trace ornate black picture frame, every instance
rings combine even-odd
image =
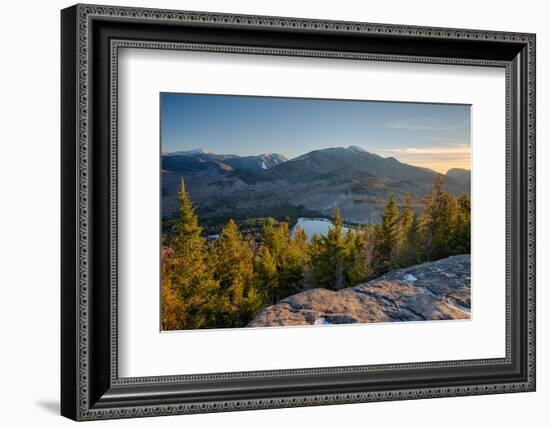
[[[535,391],[535,34],[531,34],[301,19],[83,5],[76,5],[61,12],[62,86],[62,270],[61,297],[62,337],[61,414],[75,420],[84,420],[240,410],[529,391]],[[117,52],[120,47],[190,50],[364,60],[495,66],[506,69],[507,151],[506,178],[506,334],[506,354],[505,358],[420,363],[375,365],[174,376],[123,378],[118,377],[117,336],[117,98]]]

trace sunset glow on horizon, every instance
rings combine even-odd
[[[384,157],[393,157],[402,162],[415,166],[429,168],[435,171],[445,174],[449,169],[456,168],[471,170],[471,148],[470,144],[462,143],[456,143],[449,146],[442,147],[437,145],[418,148],[406,148],[384,149],[378,150],[377,153]]]

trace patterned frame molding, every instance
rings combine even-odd
[[[63,11],[62,50],[68,60],[64,62],[65,75],[74,75],[62,92],[64,119],[73,119],[72,124],[64,124],[63,148],[67,158],[63,157],[64,178],[71,178],[73,183],[64,183],[64,212],[74,215],[74,226],[64,225],[62,258],[65,275],[62,285],[62,343],[63,347],[62,386],[62,414],[77,420],[149,416],[318,405],[529,391],[535,391],[535,36],[531,34],[302,19],[84,5],[78,5]],[[118,50],[122,47],[212,51],[248,54],[313,56],[331,58],[491,66],[504,67],[506,71],[507,146],[506,183],[507,202],[506,319],[506,358],[462,361],[296,370],[281,370],[261,372],[229,373],[213,375],[119,378],[117,366],[118,329],[117,324],[117,93]],[[164,41],[124,40],[110,40],[110,154],[110,219],[110,283],[108,337],[111,349],[107,377],[91,387],[92,376],[98,373],[98,367],[91,364],[95,335],[92,331],[96,315],[91,315],[91,272],[93,260],[91,245],[91,222],[94,209],[92,187],[90,115],[93,107],[91,90],[92,20],[131,21],[146,24],[204,25],[242,28],[311,31],[326,33],[378,35],[382,37],[405,36],[418,40],[478,41],[486,43],[497,42],[520,46],[525,50],[526,74],[523,82],[513,82],[514,65],[511,60],[493,60],[359,53],[295,49],[264,48]],[[261,398],[231,398],[200,402],[128,403],[112,402],[102,396],[127,386],[143,386],[163,384],[280,376],[301,377],[305,375],[436,367],[503,365],[511,363],[512,317],[511,307],[512,253],[513,222],[511,217],[513,182],[511,140],[517,129],[511,128],[512,97],[517,89],[513,85],[524,83],[525,87],[524,123],[526,130],[524,153],[525,179],[523,187],[518,187],[525,206],[525,283],[525,366],[524,380],[507,382],[420,388],[405,386],[396,390],[346,392]]]
[[[119,50],[123,48],[170,50],[204,52],[282,56],[317,57],[332,59],[345,59],[409,63],[420,63],[501,67],[505,69],[507,90],[506,97],[510,98],[511,85],[510,78],[511,71],[508,63],[503,61],[471,60],[451,58],[420,58],[412,56],[380,55],[326,51],[285,49],[256,48],[236,46],[210,45],[183,43],[168,43],[145,41],[121,40],[114,39],[110,41],[111,49],[111,77],[110,81],[111,93],[111,162],[112,166],[111,185],[111,220],[112,228],[111,265],[112,269],[111,280],[111,315],[112,345],[111,374],[111,382],[120,384],[129,383],[141,384],[152,383],[168,383],[176,381],[213,380],[230,378],[237,379],[249,377],[301,375],[311,373],[321,373],[328,374],[336,372],[379,371],[409,368],[492,365],[510,361],[511,341],[511,285],[509,273],[506,278],[506,345],[505,358],[466,360],[454,361],[389,364],[346,367],[313,368],[286,370],[272,370],[231,373],[125,378],[118,378],[118,359],[117,346],[118,340],[117,317],[117,247],[115,243],[117,239],[118,207],[117,167],[118,159],[118,72]],[[507,164],[511,163],[510,136],[509,129],[507,129],[507,148],[506,152]],[[506,226],[510,229],[510,209],[506,208]],[[506,193],[511,194],[510,179],[506,183]],[[510,253],[509,243],[506,252]],[[507,107],[507,116],[511,113]],[[507,196],[508,203],[512,197]]]

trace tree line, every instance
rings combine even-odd
[[[303,229],[298,227],[292,233],[288,223],[268,218],[259,238],[241,233],[235,220],[229,220],[216,239],[205,238],[182,178],[178,213],[171,232],[163,243],[162,254],[162,330],[240,327],[245,326],[264,308],[292,294],[311,288],[323,288],[335,290],[355,285],[381,275],[391,270],[446,257],[470,252],[470,199],[466,194],[457,198],[443,189],[443,178],[440,174],[420,206],[415,206],[413,195],[407,194],[399,207],[394,194],[390,197],[381,214],[380,223],[360,225],[345,232],[342,218],[337,208],[334,213],[333,224],[326,235],[315,234],[309,241]]]

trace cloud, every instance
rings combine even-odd
[[[408,119],[386,122],[383,127],[395,129],[414,130],[455,130],[467,127],[468,123],[466,121],[460,122],[447,123],[435,118],[421,118],[417,119]]]
[[[464,143],[451,143],[447,146],[410,147],[399,148],[381,149],[378,150],[379,152],[401,154],[418,155],[447,155],[466,154],[470,155],[471,151],[470,144]]]
[[[430,168],[437,171],[444,173],[449,169],[453,167],[471,169],[471,148],[470,144],[461,142],[451,142],[444,146],[439,145],[435,146],[412,147],[380,149],[375,152],[383,156],[394,156],[400,161],[413,165]]]

